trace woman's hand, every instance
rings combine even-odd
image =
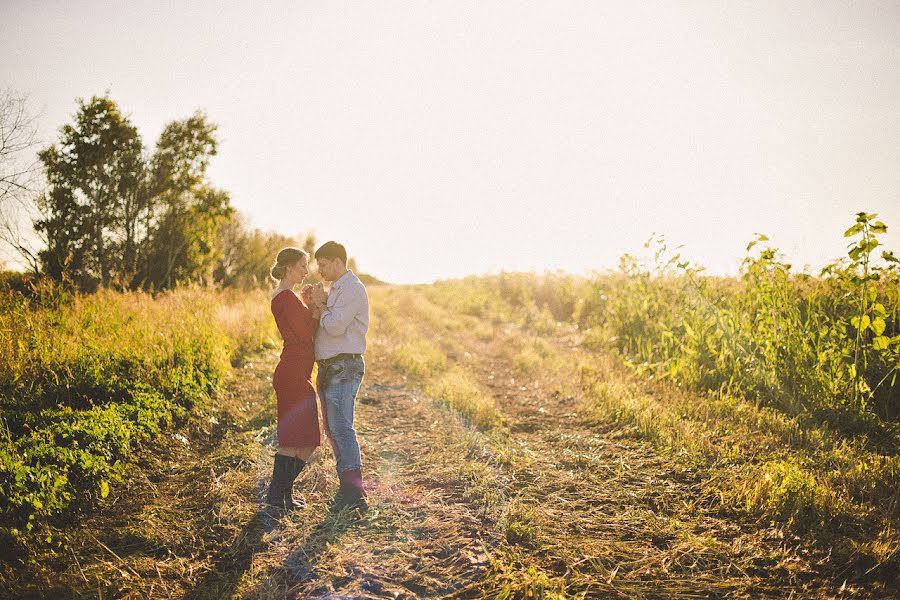
[[[319,282],[311,291],[311,298],[314,305],[319,306],[323,308],[327,301],[328,295],[324,290],[324,286]]]
[[[304,303],[310,308],[313,304],[313,290],[315,286],[312,284],[307,284],[302,287],[300,295]]]

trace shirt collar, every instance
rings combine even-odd
[[[344,274],[335,281],[332,285],[333,288],[340,288],[346,283],[352,280],[355,276],[352,271],[348,269]]]

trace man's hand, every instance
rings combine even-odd
[[[324,286],[320,283],[317,283],[312,289],[310,293],[313,305],[322,307],[326,304],[328,296],[324,290]]]
[[[303,301],[307,306],[311,306],[313,302],[313,292],[314,286],[311,284],[307,284],[302,287],[300,295]]]

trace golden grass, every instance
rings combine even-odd
[[[513,319],[516,328],[495,329],[493,345],[524,381],[540,378],[559,393],[572,398],[584,418],[603,428],[614,422],[635,436],[652,442],[660,453],[686,460],[696,471],[706,473],[698,490],[697,502],[720,504],[724,509],[756,519],[758,523],[774,523],[797,532],[812,527],[827,545],[830,538],[839,545],[841,559],[885,574],[898,566],[897,521],[900,458],[877,453],[862,439],[847,438],[819,424],[725,394],[697,394],[678,389],[670,383],[640,380],[615,357],[588,351],[576,344],[581,334],[570,326],[528,326],[528,319]],[[428,297],[439,304],[454,307],[459,303],[445,285],[444,289],[427,291]],[[703,540],[695,540],[696,549],[705,548]],[[473,342],[486,340],[470,335]],[[472,318],[458,314],[460,321]]]

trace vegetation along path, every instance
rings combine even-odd
[[[873,568],[867,578],[858,576],[838,548],[771,521],[761,520],[730,502],[729,479],[715,466],[653,432],[652,401],[676,406],[686,395],[638,381],[612,359],[583,350],[578,332],[561,326],[538,335],[518,325],[460,314],[432,290],[382,287],[371,289],[375,312],[365,380],[358,405],[357,426],[362,443],[371,510],[362,518],[328,509],[336,487],[331,451],[324,447],[295,485],[307,508],[277,519],[266,514],[261,504],[271,467],[274,423],[274,398],[270,382],[278,352],[269,349],[234,370],[224,391],[179,433],[162,434],[156,452],[145,452],[95,514],[58,528],[65,543],[33,557],[26,569],[4,571],[2,594],[15,597],[292,598],[542,598],[893,597],[898,593],[888,574]]]
[[[328,505],[337,488],[331,451],[322,449],[295,486],[308,507],[280,519],[270,518],[261,503],[271,470],[274,428],[274,397],[270,383],[278,352],[268,351],[234,371],[227,387],[206,414],[196,416],[181,432],[159,437],[157,449],[134,466],[96,514],[56,532],[66,541],[66,548],[51,548],[33,559],[26,570],[5,571],[0,595],[15,597],[185,597],[189,598],[444,597],[482,577],[499,539],[496,525],[504,500],[504,479],[480,434],[465,427],[457,415],[410,392],[396,374],[386,369],[374,351],[360,397],[357,420],[366,460],[370,509],[362,521],[345,512],[331,512]]]

